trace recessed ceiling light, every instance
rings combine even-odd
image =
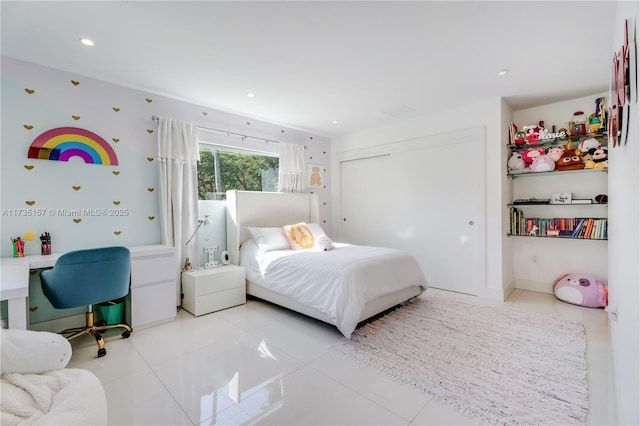
[[[248,92],[247,95],[247,97],[255,97],[255,93],[251,92]]]
[[[81,38],[79,39],[82,44],[88,46],[94,46],[94,42],[91,39],[87,38]]]
[[[507,68],[501,70],[496,73],[500,76],[502,76],[508,73],[509,71],[509,69],[505,69]]]
[[[332,120],[331,123],[334,124],[338,124],[338,120]]]

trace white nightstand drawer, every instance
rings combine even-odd
[[[183,308],[196,316],[202,315],[245,303],[246,301],[246,293],[244,288],[235,288],[200,296],[195,299],[193,304],[185,302],[183,302]]]
[[[220,310],[246,302],[246,292],[245,269],[235,265],[225,265],[221,267],[194,271],[186,271],[182,273],[182,290],[183,294],[182,307],[196,316]]]
[[[235,288],[241,288],[244,290],[246,286],[245,279],[245,269],[234,265],[226,265],[216,268],[206,269],[195,271],[183,272],[183,288],[189,286],[193,286],[193,291],[195,296],[199,296],[207,294]]]

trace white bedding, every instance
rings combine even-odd
[[[290,297],[325,314],[345,337],[349,338],[356,327],[366,302],[408,287],[421,286],[424,292],[427,287],[426,280],[414,257],[406,252],[388,248],[349,245],[336,243],[333,251],[321,251],[317,249],[297,250],[274,250],[263,253],[259,252],[257,245],[250,239],[242,245],[240,252],[240,265],[247,269],[247,280],[270,290]]]

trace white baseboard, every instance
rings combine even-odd
[[[539,281],[523,279],[516,279],[515,288],[525,290],[549,294],[553,294],[553,289],[549,282],[545,281]]]
[[[484,288],[478,291],[477,297],[493,300],[500,301],[505,301],[508,297],[516,288],[512,285],[508,286],[510,287],[497,289],[498,288]]]

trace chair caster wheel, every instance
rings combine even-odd
[[[98,350],[98,357],[102,357],[106,355],[106,351],[107,352],[105,348],[103,348]]]
[[[122,338],[126,338],[130,337],[131,333],[131,332],[127,330],[122,333]]]

